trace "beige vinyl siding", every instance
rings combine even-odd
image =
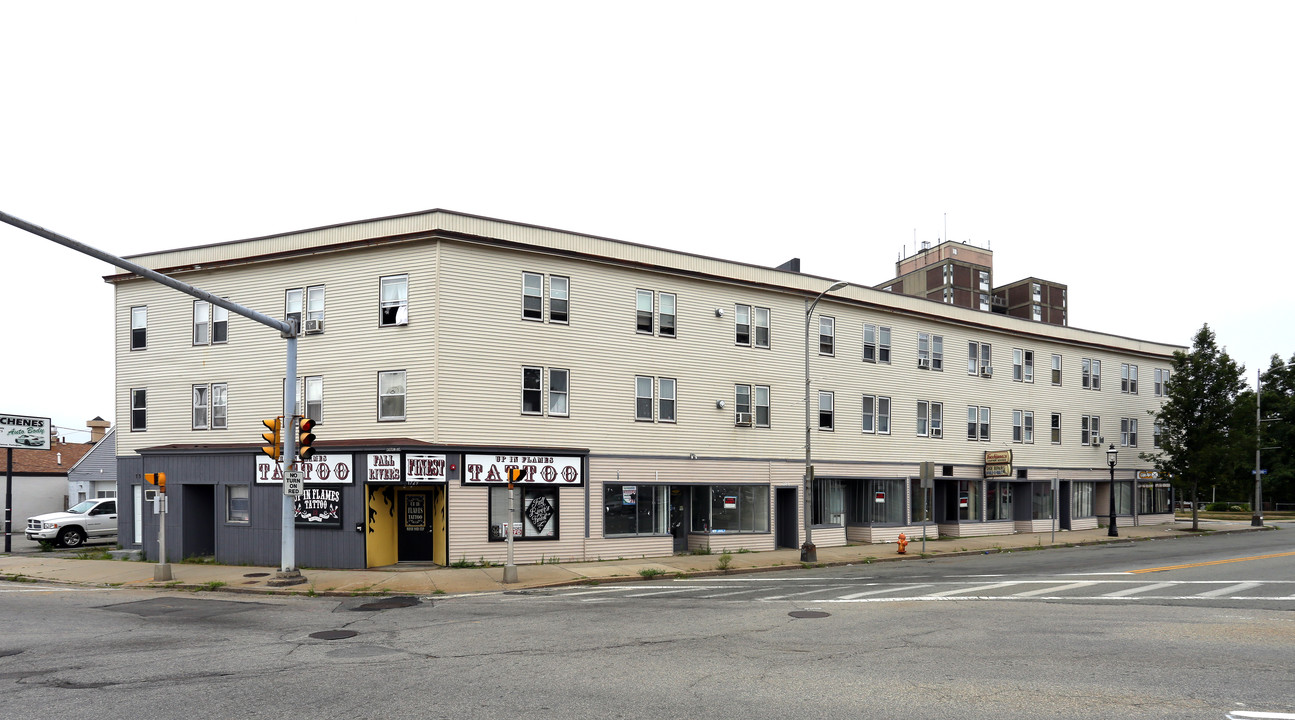
[[[1011,534],[1014,530],[1014,523],[1010,521],[998,521],[982,522],[968,521],[960,523],[939,523],[938,528],[939,535],[954,537],[978,537],[996,535]],[[1047,527],[1051,527],[1050,523]]]
[[[451,482],[448,497],[448,559],[450,563],[462,560],[473,562],[487,561],[503,565],[507,556],[507,542],[490,540],[489,513],[489,485],[461,485]],[[561,561],[586,559],[584,533],[585,488],[559,488],[558,509],[558,540],[530,540],[514,542],[514,563],[519,564],[534,564],[556,558]]]
[[[325,285],[325,333],[300,336],[297,345],[298,376],[322,375],[324,384],[324,420],[317,434],[321,440],[393,436],[431,439],[434,404],[431,400],[434,381],[431,349],[436,330],[435,256],[429,243],[303,258],[289,263],[250,265],[235,271],[205,271],[186,274],[184,281],[272,317],[283,318],[286,289]],[[137,280],[117,285],[117,413],[129,428],[129,388],[148,387],[148,432],[121,432],[117,454],[129,454],[142,447],[176,443],[259,443],[262,419],[282,414],[282,383],[285,373],[286,343],[276,331],[230,312],[228,343],[194,347],[191,339],[192,297],[149,281]],[[190,384],[202,382],[229,383],[229,419],[227,431],[190,431]],[[378,371],[406,369],[408,385],[407,421],[378,424],[376,402]],[[379,276],[409,275],[409,325],[378,328]],[[129,352],[129,308],[134,305],[149,306],[148,350]]]

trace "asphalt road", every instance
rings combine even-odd
[[[269,598],[230,594],[81,589],[21,583],[0,583],[0,717],[171,718],[175,717],[426,718],[504,717],[621,718],[728,716],[747,718],[1221,718],[1246,712],[1295,713],[1295,529],[1268,532],[739,576],[418,599],[407,606],[364,598]]]

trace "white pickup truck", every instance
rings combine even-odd
[[[100,498],[83,501],[65,511],[34,516],[27,519],[26,538],[33,541],[52,542],[71,548],[81,546],[87,539],[117,536],[117,502],[115,498]]]

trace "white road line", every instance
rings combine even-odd
[[[1007,581],[993,584],[972,586],[933,593],[928,593],[925,597],[944,597],[964,593],[975,592],[1003,587],[1006,587],[1020,584],[1020,581]]]
[[[825,582],[842,582],[844,578],[820,577],[770,577],[766,572],[763,576],[721,578],[717,577],[697,578],[680,578],[675,582],[686,583],[743,582]],[[857,577],[850,580],[869,580],[874,578],[868,577]]]
[[[1197,594],[1201,597],[1218,597],[1254,588],[1260,585],[1260,583],[1254,582],[1243,582],[1237,584]]]
[[[682,588],[664,590],[659,590],[652,592],[630,594],[621,596],[627,598],[645,597],[684,592],[689,592],[698,588],[694,587],[684,587]]]
[[[705,599],[743,594],[755,593],[767,589],[762,587],[754,587],[740,590],[697,596],[701,599]]]
[[[843,589],[848,589],[852,586],[846,585],[842,586],[833,586],[821,587],[817,589],[804,592],[795,593],[759,598],[762,601],[772,601],[801,596],[842,590]]]
[[[562,593],[560,597],[570,597],[615,592],[624,592],[639,588],[631,587],[620,587],[618,588],[608,588],[593,590],[588,590],[566,593]]]
[[[1279,713],[1248,711],[1230,711],[1226,716],[1227,720],[1295,720],[1295,714],[1289,713]]]
[[[1000,577],[1004,577],[1004,574],[981,574],[977,575],[950,575],[944,576],[950,578],[979,578]]]
[[[875,595],[906,590],[913,590],[925,587],[930,587],[930,584],[917,584],[919,585],[898,586],[887,588],[851,594],[838,597],[836,600],[846,601],[867,596]]]
[[[1172,582],[1162,582],[1141,586],[1137,586],[1104,594],[1103,597],[1112,598],[1116,598],[1127,597],[1132,595],[1172,586],[1176,584]]]
[[[1094,581],[1082,581],[1059,586],[1047,587],[1013,594],[1014,597],[1029,597],[1042,595],[1074,589],[1089,587],[1096,583]]]
[[[0,593],[21,593],[44,592],[101,592],[111,588],[85,588],[63,587],[51,587],[39,586],[37,587],[9,588],[0,588]]]

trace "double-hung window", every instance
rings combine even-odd
[[[228,406],[227,384],[223,383],[192,385],[192,407],[191,426],[193,430],[222,429],[227,428]]]
[[[322,376],[305,376],[298,378],[297,391],[297,407],[304,410],[304,416],[318,423],[322,423],[323,384]]]
[[[1137,447],[1138,421],[1136,418],[1121,418],[1121,447]]]
[[[408,275],[380,277],[380,327],[408,325]]]
[[[233,524],[248,524],[250,520],[250,509],[249,484],[226,485],[226,522]]]
[[[756,427],[770,427],[771,421],[771,410],[770,387],[766,385],[756,385],[754,388],[754,423]]]
[[[565,417],[569,415],[570,377],[570,370],[532,366],[523,366],[522,371],[522,402],[521,413],[527,415],[546,415],[546,406],[544,400],[544,380],[547,372],[548,391],[547,416]]]
[[[142,350],[147,348],[147,306],[137,306],[130,309],[130,350]]]
[[[920,400],[917,403],[917,435],[921,437],[942,438],[942,403]]]
[[[818,394],[818,411],[819,417],[818,426],[819,430],[830,431],[834,430],[834,397],[833,392],[827,391],[820,391]]]
[[[545,322],[545,275],[541,273],[523,272],[522,301],[522,319]],[[555,324],[568,324],[570,305],[570,278],[551,274],[548,278],[548,322]]]
[[[990,441],[990,408],[983,406],[968,406],[967,416],[968,428],[967,439],[974,441]]]
[[[675,337],[677,332],[677,298],[676,294],[639,289],[636,293],[636,333],[650,335],[654,334],[664,337]]]
[[[316,328],[322,328],[324,318],[325,300],[325,287],[321,286],[311,286],[306,288],[306,310],[305,319],[306,323],[303,327],[303,332],[309,332],[312,325]]]
[[[918,333],[918,367],[922,369],[929,369],[935,371],[942,371],[943,347],[942,336],[925,333]]]
[[[539,321],[543,321],[543,295],[544,275],[537,273],[523,272],[523,282],[522,315],[523,319]]]
[[[751,306],[739,304],[735,306],[734,320],[735,334],[735,344],[747,346],[751,344]]]
[[[1100,416],[1083,415],[1081,418],[1081,445],[1099,445],[1101,436],[1100,433]]]
[[[567,324],[569,320],[569,278],[562,276],[550,275],[549,280],[549,323]]]
[[[1121,364],[1121,392],[1125,394],[1138,394],[1138,366],[1134,364]]]
[[[203,345],[226,342],[227,338],[228,312],[224,307],[214,306],[209,302],[201,300],[195,300],[193,306],[193,345]]]
[[[891,359],[891,350],[890,345],[891,329],[888,327],[864,324],[864,337],[863,360],[867,362],[873,362],[889,364]]]
[[[322,332],[325,306],[325,287],[321,285],[304,287],[285,290],[285,321],[296,326],[301,333],[312,333]]]
[[[1030,443],[1034,442],[1033,411],[1013,410],[1013,443]]]
[[[378,372],[378,421],[403,421],[406,417],[406,405],[407,393],[406,370]]]
[[[1050,418],[1050,440],[1051,444],[1061,444],[1061,413],[1051,413]]]
[[[1153,446],[1156,448],[1161,448],[1162,444],[1163,428],[1163,421],[1156,420],[1153,426]]]
[[[1081,363],[1082,381],[1080,386],[1084,389],[1088,389],[1100,391],[1100,384],[1101,364],[1099,360],[1087,358],[1082,358]]]
[[[299,288],[289,289],[285,291],[285,321],[300,329],[301,325],[304,295],[303,289]]]
[[[864,395],[862,407],[862,433],[890,434],[891,399],[889,397]]]
[[[834,318],[830,316],[820,316],[819,341],[819,355],[834,356]]]
[[[754,347],[761,348],[770,348],[770,309],[763,307],[754,307],[752,313],[754,336]]]
[[[1062,356],[1058,354],[1051,354],[1051,385],[1058,386],[1062,385]]]
[[[651,421],[674,423],[676,418],[676,382],[673,378],[645,376],[635,376],[635,417],[636,421],[653,422]],[[656,392],[656,412],[655,419],[653,414],[654,406],[654,388]]]
[[[970,341],[968,345],[968,375],[974,375],[979,374],[986,377],[992,376],[992,349],[990,344]]]
[[[147,428],[146,416],[147,412],[147,391],[143,388],[133,388],[130,390],[131,412],[131,431],[145,431]]]
[[[751,424],[756,427],[769,427],[771,422],[770,389],[768,385],[755,385],[737,384],[735,388],[735,410],[739,417],[746,413],[750,413]]]
[[[1018,349],[1013,349],[1013,380],[1019,382],[1032,383],[1034,378],[1034,351]]]
[[[1170,371],[1167,369],[1156,368],[1154,371],[1154,392],[1155,396],[1159,397],[1167,395],[1168,391],[1167,385],[1170,377]]]

